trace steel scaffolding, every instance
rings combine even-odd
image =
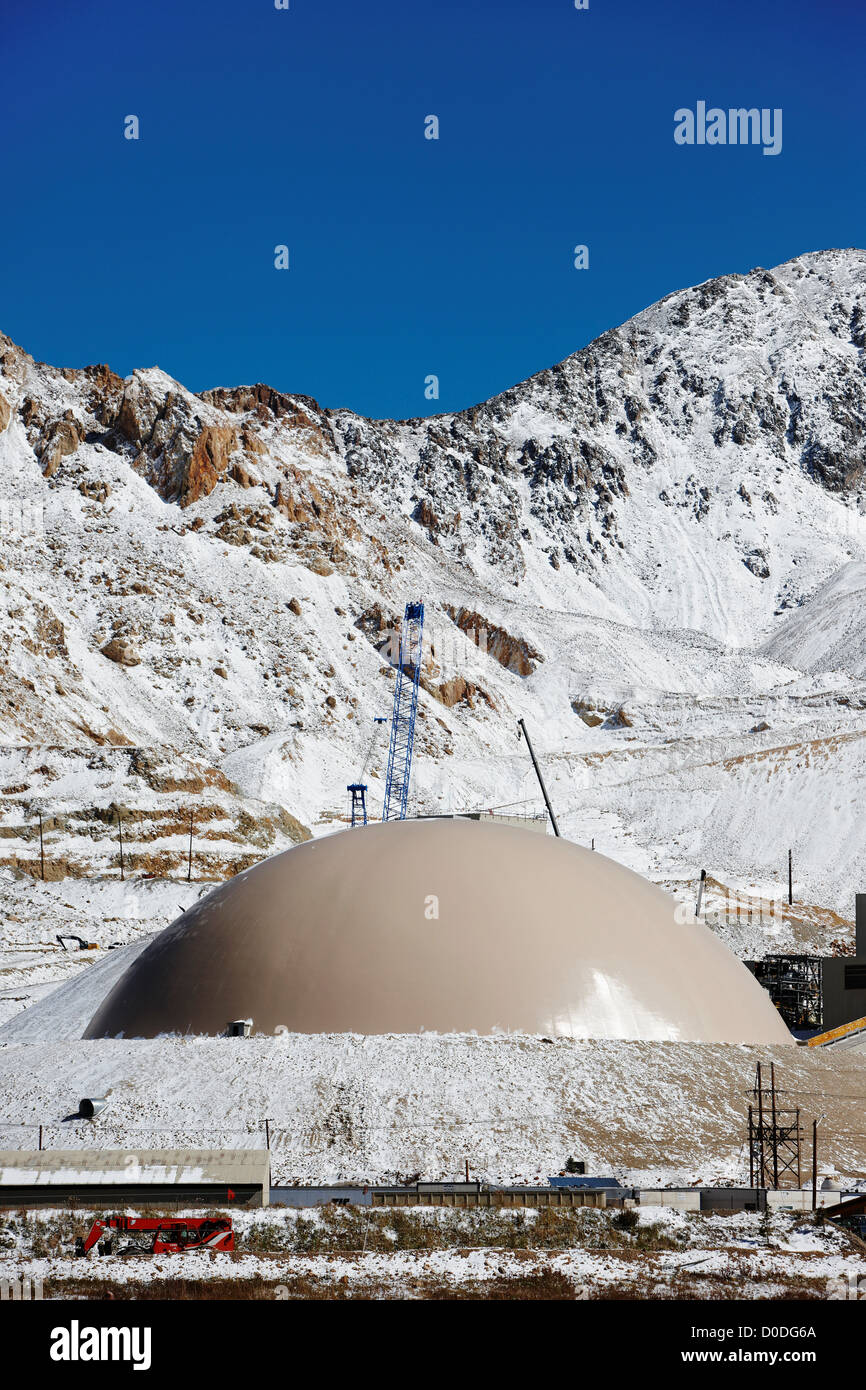
[[[765,988],[788,1027],[792,1030],[820,1029],[823,1025],[823,994],[822,959],[816,956],[788,954],[772,954],[759,961],[746,962],[761,985]]]

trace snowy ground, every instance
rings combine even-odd
[[[133,959],[126,947],[160,931],[213,884],[135,879],[123,883],[118,879],[72,879],[44,882],[0,869],[0,1026],[63,986],[93,971],[95,983],[93,993],[87,993],[79,983],[77,1017],[87,1011],[92,998],[92,1013],[115,977]],[[62,994],[50,1004],[53,1021],[48,1027],[64,1028]],[[57,936],[69,932],[97,950],[81,950],[76,940],[57,941]],[[54,1036],[81,1035],[62,1032]]]
[[[480,1293],[543,1277],[558,1297],[593,1299],[618,1290],[630,1297],[753,1298],[805,1297],[842,1298],[866,1275],[866,1250],[829,1224],[815,1225],[810,1216],[740,1214],[694,1216],[667,1210],[643,1210],[632,1233],[617,1230],[614,1213],[577,1212],[564,1219],[541,1219],[538,1213],[401,1212],[399,1222],[388,1212],[297,1212],[272,1209],[233,1215],[238,1247],[235,1254],[123,1258],[117,1254],[76,1259],[70,1252],[73,1231],[89,1230],[91,1214],[42,1211],[0,1221],[0,1279],[40,1281],[43,1298],[68,1298],[73,1287],[78,1297],[124,1296],[124,1289],[182,1280],[184,1297],[196,1297],[196,1287],[228,1280],[247,1282],[250,1297],[278,1299],[295,1296],[420,1298],[476,1289]]]
[[[18,1042],[0,1035],[0,1146],[7,1149],[34,1148],[40,1123],[46,1148],[96,1147],[114,1149],[264,1146],[264,1118],[270,1120],[272,1177],[275,1184],[389,1181],[419,1172],[424,1179],[454,1178],[468,1161],[474,1176],[493,1182],[542,1181],[561,1170],[569,1154],[586,1160],[588,1173],[613,1173],[629,1185],[705,1184],[747,1180],[746,1125],[757,1061],[776,1061],[777,1084],[806,1117],[823,1113],[821,1169],[855,1180],[866,1179],[866,1055],[801,1048],[661,1043],[548,1041],[523,1035],[284,1035],[243,1039],[180,1039]],[[72,1118],[81,1096],[106,1095],[110,1104],[93,1122]]]

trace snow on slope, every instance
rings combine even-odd
[[[454,1177],[468,1160],[475,1175],[497,1181],[544,1179],[561,1169],[568,1154],[586,1158],[588,1170],[651,1185],[744,1177],[749,1166],[743,1138],[756,1061],[775,1060],[779,1084],[812,1112],[827,1114],[822,1159],[850,1177],[866,1177],[866,1141],[862,1121],[866,1058],[849,1053],[830,1057],[819,1050],[696,1044],[550,1041],[515,1034],[486,1037],[426,1033],[417,1036],[289,1035],[243,1039],[201,1038],[19,1044],[0,1041],[0,1139],[4,1148],[33,1148],[38,1123],[48,1147],[163,1148],[261,1146],[266,1116],[270,1123],[274,1183],[390,1180],[419,1171],[424,1178]],[[85,1095],[106,1095],[110,1103],[94,1122],[67,1119]]]
[[[43,1041],[46,1037],[56,1041],[72,1041],[80,1038],[103,999],[152,938],[152,934],[148,933],[132,943],[111,950],[102,959],[93,962],[82,976],[76,976],[51,990],[48,996],[32,1004],[0,1027],[0,1041],[23,1042]]]
[[[787,616],[761,648],[770,660],[808,672],[823,673],[848,673],[861,678],[866,677],[866,564],[858,560],[844,566],[795,612]]]
[[[33,1028],[40,1038],[78,1038],[122,961],[131,962],[131,946],[166,926],[212,885],[139,879],[68,879],[44,882],[0,869],[0,1030],[7,1019],[13,1029],[23,1026],[29,1037]],[[50,1007],[30,1008],[57,989],[63,1012],[55,1016],[55,1000]],[[98,949],[81,951],[71,938],[62,946],[57,934],[72,934]],[[120,942],[121,949],[105,952]]]
[[[514,802],[536,810],[538,792],[514,723],[525,714],[551,770],[557,809],[567,831],[658,877],[690,877],[699,861],[728,881],[776,875],[785,833],[772,806],[810,806],[823,835],[810,843],[803,814],[795,818],[802,895],[849,913],[866,832],[849,812],[860,783],[846,736],[864,728],[865,677],[852,626],[857,600],[841,592],[866,561],[864,315],[866,252],[851,250],[807,254],[773,270],[731,275],[671,295],[551,369],[468,411],[421,421],[372,421],[257,385],[192,394],[155,368],[121,381],[106,368],[56,371],[0,339],[0,461],[10,502],[43,507],[42,535],[3,528],[0,614],[1,860],[33,871],[37,812],[64,811],[47,836],[59,873],[117,872],[112,811],[122,805],[139,872],[176,872],[185,860],[185,816],[201,802],[212,819],[209,872],[226,872],[345,816],[345,788],[363,764],[376,715],[389,713],[394,681],[382,640],[409,597],[425,598],[428,639],[414,769],[415,808],[425,812]],[[767,758],[757,779],[735,771],[757,751],[822,741],[821,759]],[[385,740],[370,760],[371,806],[380,805]],[[696,779],[710,782],[690,823],[687,808]],[[478,626],[499,637],[485,652],[471,638]],[[164,771],[174,763],[185,768],[176,788]],[[833,834],[848,847],[824,861]],[[753,810],[730,808],[755,793]]]

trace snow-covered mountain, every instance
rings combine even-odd
[[[413,776],[417,811],[511,804],[534,812],[538,791],[514,722],[523,714],[543,755],[563,831],[663,880],[690,879],[704,866],[719,880],[775,896],[793,845],[798,896],[850,916],[866,837],[859,812],[866,741],[863,596],[866,572],[866,251],[806,254],[773,270],[726,276],[671,295],[564,361],[478,407],[425,420],[373,421],[260,385],[192,393],[154,367],[122,380],[104,366],[75,370],[46,367],[0,336],[0,469],[2,473],[0,862],[19,867],[38,861],[38,810],[46,820],[49,875],[117,868],[116,809],[123,811],[133,871],[163,873],[185,866],[189,812],[195,817],[197,871],[221,874],[344,816],[346,792],[379,729],[368,772],[373,810],[379,807],[386,739],[372,716],[389,714],[394,680],[385,642],[408,598],[425,600],[427,641]]]

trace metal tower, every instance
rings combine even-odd
[[[800,1108],[781,1110],[777,1104],[774,1064],[770,1064],[770,1087],[762,1081],[762,1067],[758,1062],[754,1092],[756,1106],[749,1105],[749,1132],[750,1186],[778,1189],[784,1185],[799,1188],[801,1183],[801,1133]]]
[[[364,779],[368,769],[376,743],[379,726],[387,722],[384,716],[375,716],[373,732],[369,742],[363,766],[358,780],[346,787],[350,795],[350,811],[351,829],[360,826],[366,826],[368,822],[366,796],[368,786]]]
[[[407,810],[415,723],[422,658],[424,603],[408,603],[405,609],[400,639],[399,659],[397,667],[382,821],[405,819]]]
[[[351,828],[367,825],[367,816],[366,797],[367,785],[362,783],[348,784],[347,788],[351,798],[350,808],[351,818]]]

